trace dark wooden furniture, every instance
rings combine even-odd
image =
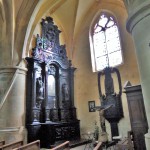
[[[109,123],[110,123],[111,129],[111,135],[112,137],[120,135],[119,134],[118,127],[118,123],[123,116],[122,99],[121,100],[122,90],[121,79],[119,71],[117,68],[113,68],[107,67],[102,71],[98,72],[98,83],[99,95],[101,103],[101,106],[99,106],[103,109],[107,108],[109,106],[113,106],[110,108],[105,110],[104,112],[104,116]],[[112,74],[116,75],[118,82],[118,87],[119,91],[117,92],[114,88],[114,84],[112,76]],[[104,76],[105,76],[104,84],[105,90],[104,94],[103,92],[102,94],[102,84],[101,77]],[[105,124],[103,125],[104,130],[106,130],[105,128]]]
[[[40,139],[41,147],[49,148],[51,144],[58,140],[67,140],[76,139],[80,138],[80,132],[79,121],[76,117],[76,109],[74,106],[74,74],[75,68],[71,66],[71,61],[67,57],[66,52],[65,45],[60,45],[59,41],[59,37],[60,31],[57,26],[53,24],[53,19],[49,17],[45,18],[47,19],[42,19],[41,26],[42,24],[42,36],[37,35],[36,43],[36,47],[32,50],[32,57],[26,57],[28,70],[27,75],[27,90],[26,113],[26,125],[28,132],[28,142],[31,142]]]
[[[49,150],[70,150],[69,143],[69,141],[66,141],[61,144]]]
[[[5,141],[0,141],[0,146],[4,145],[5,143]]]
[[[16,148],[22,145],[23,145],[23,141],[16,141],[18,142],[9,143],[11,144],[6,144],[0,147],[0,150],[8,150]]]
[[[33,142],[32,142],[19,147],[12,150],[40,150],[40,141],[38,140]]]
[[[128,83],[125,87],[125,91],[127,98],[129,113],[131,125],[131,129],[133,132],[134,141],[133,139],[135,149],[138,150],[146,150],[145,141],[144,133],[145,135],[148,131],[148,125],[145,110],[143,98],[142,92],[141,85],[132,86],[129,82]]]

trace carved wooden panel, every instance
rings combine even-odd
[[[80,129],[79,121],[73,121],[75,122],[71,122],[68,124],[64,123],[56,125],[55,126],[56,136],[56,140],[62,140],[66,139],[70,140],[75,139],[79,139],[80,135],[79,127]]]
[[[125,89],[127,91],[125,91],[127,98],[128,105],[129,111],[130,120],[131,124],[131,128],[133,132],[134,140],[134,145],[136,150],[146,150],[145,141],[144,133],[145,135],[148,131],[148,127],[146,115],[145,110],[143,98],[141,86],[139,85],[134,86],[128,85],[130,86],[126,86]]]

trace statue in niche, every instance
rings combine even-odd
[[[36,81],[37,89],[37,98],[39,99],[43,99],[44,98],[43,94],[44,90],[44,85],[42,81],[42,78],[40,77],[38,78],[37,79],[37,83]]]
[[[32,56],[37,59],[45,60],[45,56],[43,52],[43,42],[38,33],[37,35],[37,45],[36,43],[37,46],[36,47],[32,49]]]
[[[39,106],[40,108],[43,98],[44,100],[44,84],[41,77],[37,78],[36,86],[36,89],[37,93],[36,91],[37,97],[37,103],[36,103],[38,108]]]
[[[62,86],[62,96],[63,100],[62,98],[63,101],[68,101],[69,99],[69,92],[68,87],[66,83],[63,83]]]

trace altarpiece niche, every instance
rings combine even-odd
[[[75,68],[71,66],[71,61],[67,57],[66,52],[65,45],[60,45],[59,38],[60,31],[56,25],[55,26],[52,17],[46,17],[46,19],[42,19],[41,25],[42,27],[42,36],[37,35],[36,42],[36,47],[32,51],[32,57],[26,57],[28,70],[27,75],[27,91],[26,114],[26,125],[28,132],[28,142],[33,141],[40,138],[42,147],[48,147],[56,141],[59,140],[68,140],[75,139],[80,137],[79,121],[76,117],[76,109],[74,106],[74,74]]]

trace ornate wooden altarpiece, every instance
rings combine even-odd
[[[60,31],[56,25],[55,26],[52,17],[46,17],[46,19],[42,19],[41,26],[42,24],[42,36],[37,35],[36,43],[36,47],[32,51],[32,57],[26,57],[28,70],[27,75],[27,90],[26,113],[26,125],[28,132],[28,142],[30,142],[39,139],[41,140],[41,147],[48,147],[56,141],[61,140],[68,140],[80,138],[80,132],[79,121],[76,117],[76,109],[74,106],[74,74],[75,68],[71,66],[71,61],[67,59],[65,45],[60,45],[59,38]]]
[[[104,111],[104,116],[109,123],[110,123],[111,129],[111,133],[112,137],[114,136],[118,136],[119,134],[118,127],[118,123],[123,116],[122,99],[121,101],[122,90],[121,79],[119,71],[117,68],[114,68],[106,67],[104,70],[98,73],[98,85],[99,93],[101,104],[101,108],[105,108],[104,109],[108,106],[112,105],[112,107]],[[118,83],[119,91],[117,94],[114,90],[114,84],[113,79],[111,75],[112,74],[116,74],[117,75]],[[105,78],[104,85],[105,90],[105,94],[102,94],[102,88],[101,78],[104,74]]]

